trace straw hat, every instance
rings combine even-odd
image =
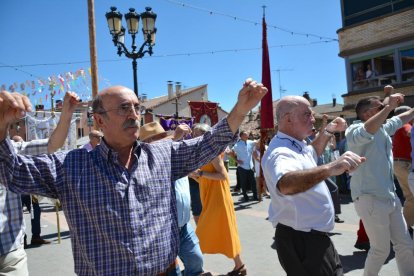
[[[149,142],[150,139],[155,137],[156,136],[160,136],[160,139],[166,138],[168,134],[158,122],[150,122],[140,127],[140,133],[139,137],[142,142]]]

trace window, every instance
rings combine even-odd
[[[343,27],[346,27],[355,24],[361,23],[365,21],[380,17],[394,12],[414,6],[414,0],[342,0],[342,13]]]
[[[388,54],[366,59],[351,63],[352,75],[352,85],[353,90],[357,90],[381,86],[388,84],[395,83],[396,81],[396,77],[394,65],[394,54]]]
[[[84,137],[84,129],[82,128],[78,128],[77,131],[78,129],[77,133],[78,131],[77,135],[78,133],[78,139],[82,137]]]
[[[405,50],[401,51],[400,50],[401,62],[402,80],[403,82],[410,81],[414,81],[414,48],[413,48]]]

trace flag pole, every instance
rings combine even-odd
[[[265,150],[265,143],[269,136],[273,134],[274,130],[273,102],[272,97],[271,73],[270,66],[270,61],[267,40],[267,27],[265,18],[265,14],[266,6],[262,6],[263,10],[262,30],[263,34],[262,41],[262,84],[268,89],[268,93],[263,97],[261,101],[260,112],[260,131],[261,135],[260,140],[260,159],[263,155]],[[260,161],[260,176],[258,186],[258,194],[260,199],[262,194],[264,190],[264,180],[262,167]]]

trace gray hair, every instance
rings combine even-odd
[[[92,103],[92,112],[97,114],[101,114],[105,117],[107,117],[107,115],[103,106],[103,98],[102,96],[98,94],[93,100]]]
[[[205,133],[211,130],[211,128],[208,124],[202,123],[198,123],[193,126],[193,131],[197,130],[198,131],[199,131],[204,134]]]
[[[412,108],[408,106],[400,106],[396,108],[394,112],[394,115],[399,115],[405,112],[410,110]]]

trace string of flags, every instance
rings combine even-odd
[[[44,78],[38,78],[19,83],[17,81],[10,84],[1,84],[1,90],[6,90],[12,92],[17,92],[28,97],[36,104],[42,104],[44,99],[47,103],[51,96],[61,96],[61,99],[67,91],[72,91],[78,94],[79,97],[84,100],[91,100],[91,69],[89,68],[85,71],[82,67],[74,72],[66,72]]]

